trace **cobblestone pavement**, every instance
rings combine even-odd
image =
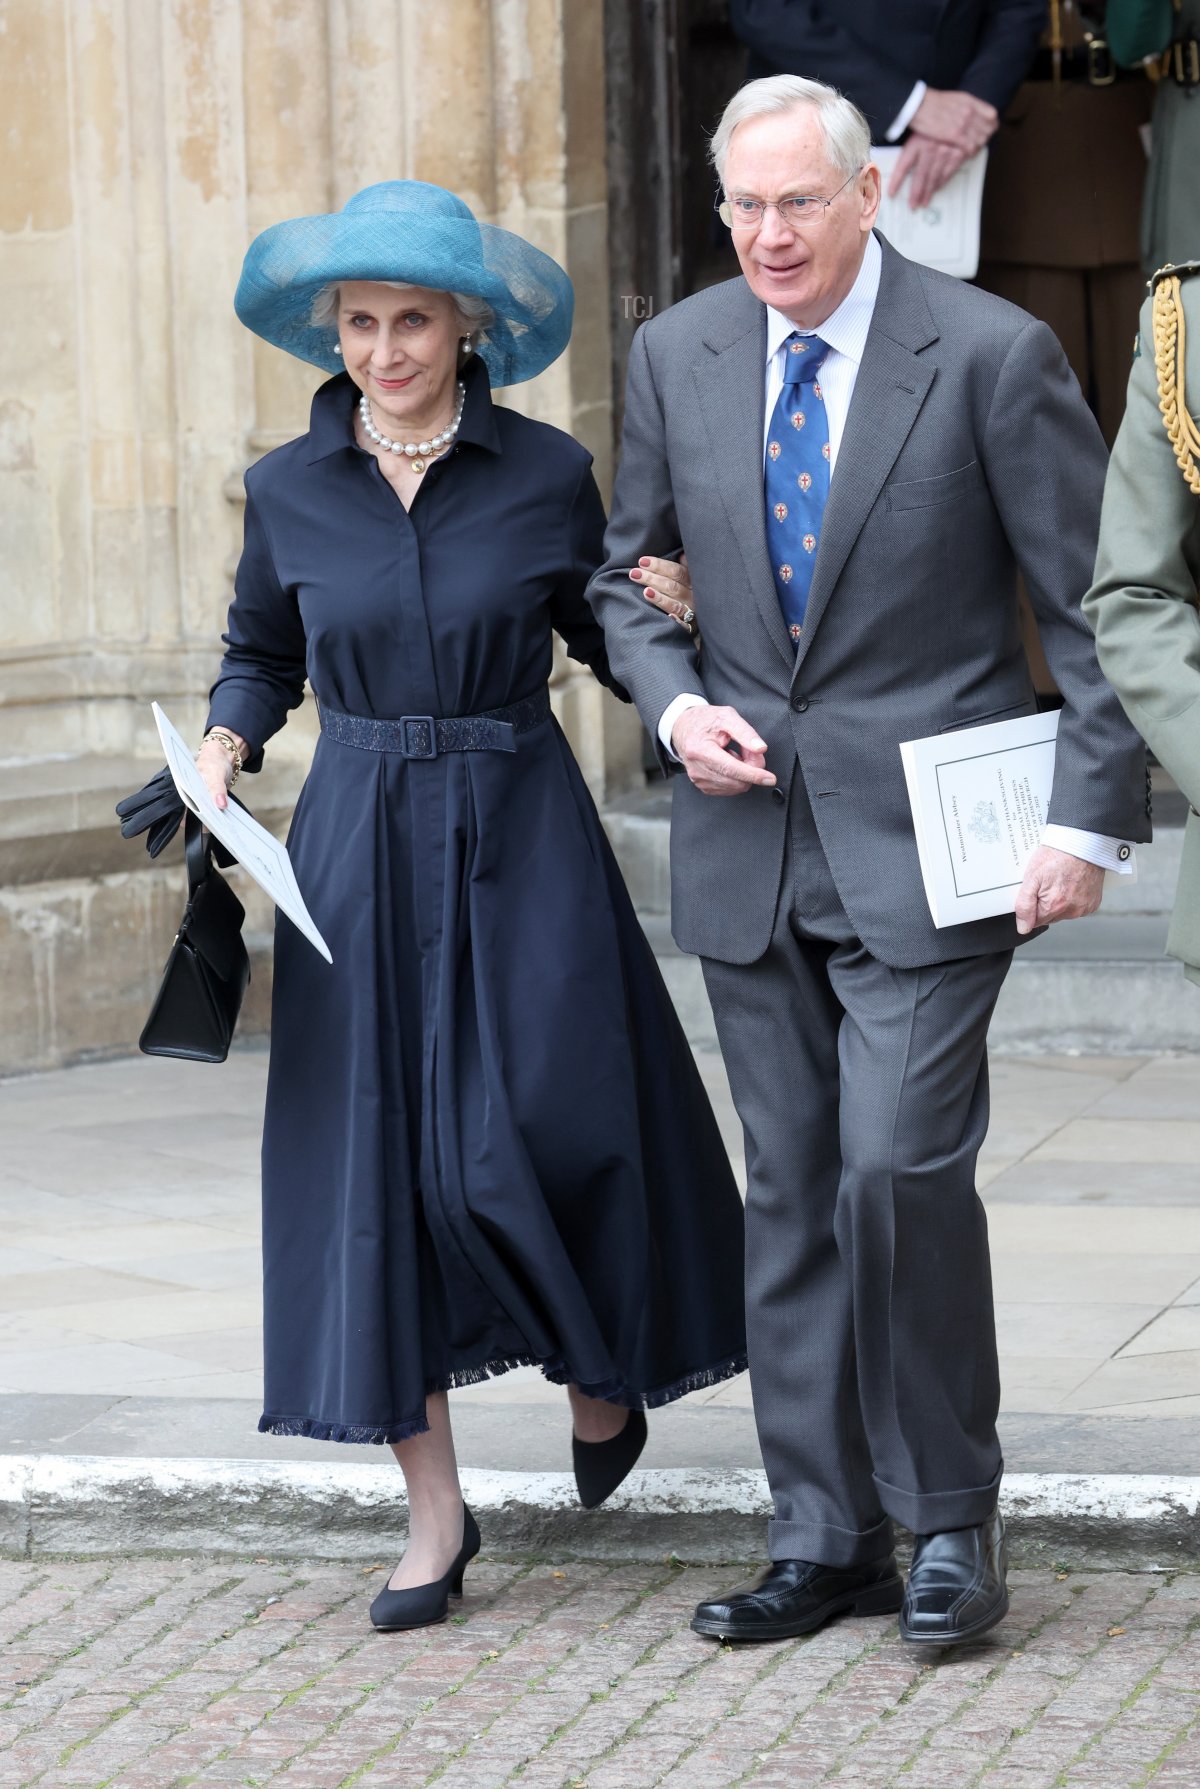
[[[481,1561],[468,1574],[466,1599],[448,1625],[410,1635],[374,1635],[366,1610],[383,1568],[140,1559],[109,1562],[0,1563],[0,1784],[5,1789],[170,1789],[187,1785],[280,1785],[282,1789],[403,1789],[436,1782],[440,1789],[636,1789],[799,1788],[825,1782],[851,1789],[1141,1789],[1195,1789],[1200,1780],[1200,1576],[1032,1571],[1014,1573],[1014,1612],[985,1644],[931,1661],[899,1642],[893,1619],[845,1620],[804,1641],[735,1650],[700,1641],[685,1626],[693,1601],[730,1578],[665,1562],[659,1565]]]

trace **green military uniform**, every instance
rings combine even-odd
[[[1141,226],[1142,263],[1146,271],[1200,254],[1200,123],[1200,0],[1108,0],[1106,19],[1108,41],[1115,60],[1125,67],[1145,66],[1156,78],[1150,163],[1146,175]]]
[[[1179,888],[1167,949],[1184,962],[1188,976],[1200,985],[1200,610],[1200,426],[1189,411],[1189,401],[1200,411],[1200,260],[1160,271],[1142,313],[1140,346],[1129,381],[1127,412],[1116,439],[1105,489],[1095,581],[1082,606],[1096,634],[1099,659],[1131,719],[1190,803]]]

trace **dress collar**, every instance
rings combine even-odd
[[[314,394],[310,410],[308,463],[313,464],[340,450],[358,449],[353,422],[359,391],[347,373],[342,372],[322,384]],[[502,451],[486,367],[481,359],[473,357],[462,374],[466,392],[456,443],[469,442],[497,454]]]
[[[873,232],[868,238],[861,265],[849,293],[817,330],[798,330],[802,336],[816,334],[832,349],[847,356],[857,364],[861,361],[879,290],[882,266],[882,253],[878,239]],[[797,328],[795,323],[773,307],[766,306],[767,325],[766,358],[768,365],[785,341]]]

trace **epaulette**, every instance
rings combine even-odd
[[[1186,366],[1186,319],[1182,300],[1181,281],[1200,270],[1200,261],[1164,266],[1150,281],[1153,294],[1152,315],[1155,365],[1158,385],[1159,407],[1176,460],[1191,491],[1200,497],[1200,429],[1187,407],[1185,386]]]
[[[1200,260],[1191,260],[1180,263],[1168,263],[1157,269],[1147,282],[1147,292],[1154,292],[1159,282],[1171,276],[1175,276],[1181,279],[1200,272]]]

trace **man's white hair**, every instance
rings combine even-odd
[[[728,103],[710,141],[709,155],[724,188],[726,159],[734,130],[749,119],[811,107],[817,114],[830,164],[847,180],[870,160],[870,131],[866,118],[850,100],[825,83],[790,74],[781,74],[751,81],[742,86]]]

